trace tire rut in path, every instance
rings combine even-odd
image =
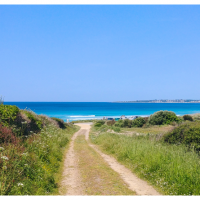
[[[77,132],[76,132],[72,138],[69,149],[67,153],[64,165],[65,168],[63,174],[64,178],[62,182],[62,188],[67,187],[67,191],[66,195],[84,195],[84,188],[82,184],[81,179],[80,173],[78,169],[77,158],[74,151],[74,141],[78,135],[83,134],[85,134],[85,138],[88,143],[89,146],[93,148],[96,152],[100,154],[102,158],[106,161],[111,168],[118,173],[124,182],[129,186],[128,188],[136,192],[137,195],[160,195],[155,189],[146,182],[140,179],[136,176],[128,169],[124,166],[118,163],[115,158],[112,157],[103,153],[94,145],[89,142],[89,138],[90,124],[83,124],[79,123],[81,124],[75,124],[80,126],[82,128]]]
[[[97,147],[89,142],[89,134],[90,128],[89,126],[86,130],[85,138],[88,142],[89,146],[90,146],[100,154],[103,158],[109,165],[113,170],[120,174],[121,178],[125,181],[124,182],[128,184],[130,190],[135,191],[137,195],[160,195],[154,188],[145,181],[142,180],[132,173],[129,169],[117,162],[118,161],[114,158],[101,152]],[[85,126],[84,127],[85,129]]]
[[[81,178],[80,173],[78,169],[78,163],[74,150],[74,141],[78,135],[83,134],[84,132],[81,128],[79,131],[74,134],[71,140],[69,148],[65,158],[64,164],[63,179],[61,184],[62,184],[61,188],[60,189],[61,192],[59,193],[64,193],[62,190],[65,191],[65,187],[67,190],[65,193],[65,195],[84,195],[84,191],[81,182]]]

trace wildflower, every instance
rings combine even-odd
[[[1,159],[5,160],[9,160],[8,157],[4,156],[1,156]]]
[[[24,166],[28,166],[28,164],[24,164]]]
[[[7,166],[3,166],[2,169],[5,170],[7,169]]]
[[[27,153],[22,153],[21,155],[23,156],[27,156],[29,154]]]
[[[3,151],[5,149],[2,147],[0,147],[0,151]]]
[[[17,183],[18,186],[22,186],[23,188],[24,184],[22,183]]]

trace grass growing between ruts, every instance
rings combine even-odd
[[[198,155],[194,152],[188,151],[188,148],[184,146],[170,145],[159,142],[149,138],[148,136],[135,136],[129,137],[129,136],[113,134],[109,133],[102,133],[98,135],[92,134],[90,136],[92,142],[100,146],[103,151],[108,153],[116,157],[119,162],[125,165],[129,168],[140,177],[146,180],[161,192],[161,193],[169,195],[200,195],[200,185],[199,181],[200,173],[200,160]]]
[[[117,173],[110,168],[100,155],[89,146],[86,141],[83,135],[82,136],[78,136],[76,140],[75,141],[74,147],[79,160],[78,164],[82,178],[85,187],[84,189],[85,194],[90,195],[132,195],[136,194],[133,191],[129,190],[127,186],[121,179]]]

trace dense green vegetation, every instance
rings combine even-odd
[[[105,124],[105,121],[101,120],[99,120],[95,123],[95,127],[100,127]]]
[[[15,121],[15,119],[16,119],[19,112],[19,110],[17,106],[12,106],[0,104],[0,123],[3,125],[8,127],[9,126],[13,125]]]
[[[106,125],[110,126],[114,126],[119,128],[123,128],[140,127],[148,127],[152,125],[161,125],[170,124],[175,125],[181,122],[184,119],[181,117],[177,117],[175,113],[170,111],[160,111],[156,112],[149,117],[139,117],[133,120],[125,119],[123,120],[121,119],[117,121],[113,120],[99,120],[95,121],[95,126],[97,127],[101,127],[104,123],[99,122],[101,121],[106,122]],[[189,118],[188,119],[189,121]]]
[[[150,116],[148,120],[148,123],[152,125],[160,125],[169,124],[173,122],[179,122],[180,120],[176,115],[174,112],[168,111],[158,111],[151,115]]]
[[[190,122],[184,123],[181,125],[177,127],[171,132],[165,135],[164,137],[164,141],[169,143],[172,144],[184,144],[190,148],[192,148],[196,150],[198,153],[200,150],[200,125],[199,121],[195,121],[197,122]]]
[[[140,117],[139,117],[135,119],[134,119],[132,123],[132,127],[142,127],[146,122],[144,118]]]
[[[62,129],[57,121],[45,116],[37,115],[30,111],[20,110],[15,106],[9,106],[1,104],[0,107],[0,175],[0,195],[34,195],[57,194],[58,186],[57,174],[58,174],[63,157],[63,153],[72,135],[78,129],[70,124],[66,125],[64,129]]]
[[[63,129],[67,127],[67,124],[63,122],[65,121],[63,120],[58,118],[52,117],[51,118],[57,122],[59,126],[59,127]]]
[[[188,115],[184,115],[183,118],[184,120],[193,121],[193,120],[192,116]]]
[[[200,195],[200,186],[199,182],[200,172],[200,160],[197,154],[193,152],[188,151],[186,147],[182,146],[171,145],[165,144],[158,142],[153,138],[149,139],[149,136],[135,136],[129,137],[124,135],[120,135],[109,133],[103,133],[97,136],[91,134],[91,140],[96,144],[100,145],[103,151],[113,155],[120,162],[124,164],[134,172],[140,177],[148,181],[157,188],[164,194],[173,195]]]
[[[143,133],[138,135],[134,134],[131,136],[123,135],[123,130],[132,130],[128,120],[124,120],[117,122],[111,126],[103,125],[100,127],[93,127],[90,136],[92,142],[100,146],[102,150],[114,156],[120,162],[129,168],[140,177],[148,181],[162,193],[169,195],[200,195],[200,189],[199,179],[200,175],[200,160],[199,156],[200,146],[200,122],[197,116],[194,121],[184,121],[180,118],[175,117],[173,113],[170,113],[163,111],[158,114],[157,113],[148,119],[146,123],[148,126],[137,127],[137,133]],[[111,133],[110,128],[114,130],[113,127],[120,128],[120,135]],[[160,133],[155,130],[162,128],[166,128],[169,126],[169,132]],[[150,128],[156,132],[154,133],[147,133]],[[175,126],[168,125],[161,125],[164,124],[170,124],[174,122]],[[149,123],[155,124],[161,124],[159,125],[152,125]],[[123,128],[124,125],[127,128]],[[147,123],[151,120],[151,122]]]

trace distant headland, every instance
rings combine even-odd
[[[164,99],[159,100],[155,99],[156,100],[144,100],[128,101],[117,101],[113,103],[200,103],[200,100],[193,100],[189,99],[183,100],[185,99],[180,99],[170,100],[166,99],[162,100]]]

